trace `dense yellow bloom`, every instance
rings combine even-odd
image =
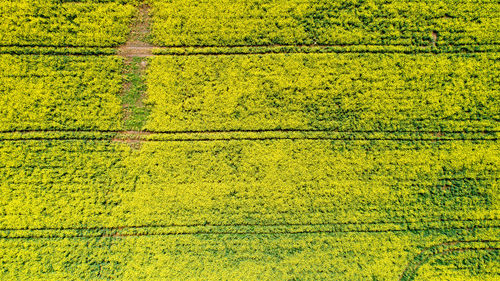
[[[122,60],[116,57],[97,57],[27,56],[0,55],[0,92],[0,131],[9,130],[60,129],[99,129],[103,130],[116,129],[120,127],[121,119],[120,114],[122,110],[121,102],[118,96],[122,89],[122,79],[121,74]]]
[[[153,40],[156,44],[168,46],[231,46],[239,45],[308,44],[352,45],[356,44],[413,45],[428,46],[439,45],[486,44],[499,44],[497,16],[500,12],[500,5],[491,1],[451,1],[345,0],[336,1],[328,0],[317,0],[313,1],[295,0],[252,1],[244,0],[152,0],[153,10],[153,23],[152,28]]]
[[[95,47],[116,46],[125,42],[129,29],[128,25],[134,12],[133,6],[115,3],[92,3],[88,1],[64,3],[56,3],[56,1],[40,0],[6,0],[0,2],[0,46],[91,46]]]
[[[122,59],[115,56],[62,56],[66,54],[113,54],[115,45],[124,44],[137,0],[0,0],[0,53],[25,55],[0,55],[0,280],[437,280],[496,280],[500,274],[500,146],[498,141],[500,113],[498,16],[500,5],[494,1],[294,0],[151,0],[154,43],[182,47],[156,50],[167,55],[140,62],[141,58]],[[120,131],[129,124],[140,127],[144,119],[146,132]],[[146,87],[149,117],[140,97]],[[141,17],[139,29],[147,29],[147,20]],[[146,77],[139,77],[143,67],[147,66]],[[141,15],[147,14],[147,7],[141,5]]]
[[[64,141],[0,141],[1,228],[18,230],[0,230],[0,257],[9,267],[0,274],[3,278],[22,278],[27,275],[35,279],[79,278],[84,279],[105,277],[121,280],[145,278],[185,279],[329,279],[364,280],[368,278],[392,280],[400,276],[422,249],[447,241],[464,240],[496,240],[499,234],[495,229],[499,206],[498,169],[500,163],[497,143],[490,141],[468,141],[446,142],[411,141],[246,140],[199,142],[149,141],[134,151],[121,142],[68,140]],[[414,274],[429,274],[425,265]],[[468,268],[472,275],[484,274]],[[50,228],[45,230],[28,230],[34,228]],[[493,260],[489,267],[499,264]]]

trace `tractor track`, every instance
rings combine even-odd
[[[410,222],[406,221],[392,222],[363,222],[351,223],[347,222],[327,223],[250,223],[228,224],[212,224],[208,223],[188,224],[161,224],[126,226],[102,227],[67,227],[59,228],[55,227],[37,228],[8,228],[0,229],[0,232],[22,232],[26,231],[31,232],[56,231],[95,231],[96,233],[90,234],[56,235],[58,234],[33,236],[25,235],[9,236],[9,234],[0,238],[1,239],[32,239],[55,238],[86,238],[109,237],[138,236],[186,235],[233,235],[286,234],[341,233],[376,233],[395,232],[418,231],[425,231],[466,230],[484,228],[500,228],[500,225],[482,225],[438,227],[433,226],[421,227],[413,227],[412,224],[450,223],[483,222],[500,222],[500,219],[492,218],[486,218],[478,220],[473,219],[463,220],[450,219],[448,220],[433,220]],[[259,227],[268,228],[273,227],[277,228],[296,227],[321,227],[323,226],[335,228],[338,229],[311,229],[303,230],[299,229],[293,230],[281,230],[270,231],[266,230],[258,231],[253,230],[243,231],[234,230],[230,231],[220,231],[215,229],[217,228],[246,227],[252,228]],[[341,227],[358,227],[356,226],[381,227],[385,226],[385,229],[373,229],[368,228],[362,229],[350,229]],[[186,231],[185,229],[173,230],[172,228],[216,228],[210,230],[200,230]],[[126,231],[145,231],[141,233],[126,233]],[[393,226],[398,225],[402,226],[400,229]],[[162,233],[161,229],[166,229],[167,231]]]

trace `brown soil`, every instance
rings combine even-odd
[[[131,31],[127,42],[122,46],[118,48],[118,54],[125,57],[148,57],[153,55],[152,53],[153,47],[148,41],[147,37],[150,31],[149,25],[149,16],[150,8],[147,4],[142,4],[139,8],[137,16],[131,28]]]
[[[140,137],[145,136],[152,134],[150,132],[136,131],[121,131],[123,132],[119,132],[117,136],[111,141],[115,142],[119,142],[127,144],[133,149],[139,150],[141,146],[142,138]]]
[[[119,133],[122,134],[136,136],[144,136],[153,134],[150,132],[140,131],[135,131],[132,130],[128,131],[124,131]]]
[[[130,46],[128,42],[126,45],[124,45],[118,49],[118,53],[120,56],[129,57],[150,57],[154,55],[152,53],[153,47],[140,47],[131,45]]]

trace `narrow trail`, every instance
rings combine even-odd
[[[149,36],[150,32],[150,19],[149,15],[150,11],[150,7],[146,4],[141,4],[138,8],[138,13],[131,27],[131,31],[128,40],[125,44],[118,48],[118,55],[125,57],[148,57],[153,56],[152,51],[154,47],[148,41]]]
[[[150,7],[146,4],[141,4],[138,8],[137,14],[132,24],[128,40],[124,45],[118,48],[118,55],[124,57],[124,70],[123,75],[124,81],[122,93],[123,125],[130,135],[132,131],[140,131],[146,121],[150,111],[144,103],[146,92],[145,76],[148,63],[147,58],[153,56],[153,46],[149,43],[150,29]],[[139,146],[139,140],[129,139],[130,143],[136,146]]]
[[[361,141],[371,140],[376,141],[425,141],[440,142],[463,141],[498,141],[497,131],[474,131],[470,132],[456,131],[424,131],[366,130],[288,129],[253,129],[200,130],[156,131],[140,130],[146,120],[149,108],[142,103],[142,97],[137,96],[145,94],[138,90],[138,85],[125,85],[124,87],[131,88],[122,96],[124,111],[124,125],[129,129],[119,130],[101,130],[93,129],[71,130],[52,129],[48,130],[14,130],[0,131],[0,142],[9,141],[42,140],[95,140],[123,142],[137,144],[141,142],[172,141],[179,142],[222,141],[240,141],[249,140],[253,141],[264,140],[328,140]],[[133,104],[125,103],[130,100]]]
[[[242,223],[210,223],[206,222],[202,223],[193,223],[175,224],[177,223],[163,224],[137,225],[131,225],[83,227],[48,227],[26,228],[1,228],[0,231],[38,231],[61,230],[115,230],[138,229],[164,228],[175,227],[265,227],[298,226],[353,226],[372,225],[376,226],[387,225],[402,225],[407,226],[415,224],[448,223],[466,223],[495,222],[499,223],[500,219],[487,217],[479,219],[460,219],[450,218],[446,219],[440,218],[431,218],[430,219],[414,220],[406,220],[392,221],[388,220],[364,221],[353,222],[345,221],[314,223],[299,223],[301,222],[293,223],[254,223],[250,222]],[[499,225],[492,225],[487,227],[500,227],[500,224]]]
[[[153,138],[145,139],[139,137],[135,138],[127,137],[128,138],[94,137],[64,137],[36,137],[22,138],[0,139],[0,142],[13,142],[36,141],[106,141],[120,142],[132,144],[139,144],[142,142],[207,142],[254,141],[277,141],[282,140],[323,141],[330,141],[359,142],[374,141],[409,142],[433,142],[437,143],[444,142],[471,141],[480,141],[497,142],[499,138],[491,139],[463,138],[459,139],[440,139],[422,138],[418,139],[412,138],[356,138],[334,137],[236,137],[214,138],[180,138],[158,139]]]

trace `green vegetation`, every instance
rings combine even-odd
[[[458,1],[441,1],[427,0],[423,1],[371,0],[341,0],[337,1],[323,0],[308,1],[300,0],[253,1],[239,0],[153,0],[153,21],[152,28],[153,40],[157,45],[172,46],[221,46],[285,44],[290,45],[304,44],[311,45],[353,45],[358,44],[435,46],[479,44],[499,44],[498,17],[500,7],[497,2],[491,1],[462,0]]]
[[[145,73],[144,69],[148,62],[148,61],[138,57],[135,57],[126,63],[125,68],[125,88],[122,97],[122,103],[125,107],[124,128],[134,130],[141,130],[147,120],[150,110],[150,109],[143,104],[143,100],[146,90],[145,79],[144,77]]]
[[[35,56],[22,56],[0,55],[0,94],[0,131],[63,129],[67,130],[92,129],[106,130],[120,128],[120,120],[121,104],[118,96],[121,91],[122,85],[121,70],[123,61],[119,58],[110,56],[104,57]]]
[[[324,129],[333,130],[362,131],[392,130],[399,131],[471,131],[498,130],[500,100],[498,64],[498,54],[459,55],[342,54],[284,54],[241,56],[167,56],[154,58],[149,68],[147,101],[153,105],[151,117],[145,128],[152,131],[159,130],[175,131],[194,130]]]
[[[498,259],[498,252],[500,249],[498,240],[492,240],[484,239],[481,241],[456,241],[449,243],[442,243],[426,248],[418,254],[405,270],[400,279],[401,281],[416,280],[497,280],[499,260]]]
[[[115,3],[94,3],[87,1],[80,3],[76,2],[61,3],[45,0],[7,0],[0,2],[0,46],[26,46],[31,47],[35,46],[58,47],[112,47],[124,43],[129,30],[128,26],[134,11],[133,6]]]

